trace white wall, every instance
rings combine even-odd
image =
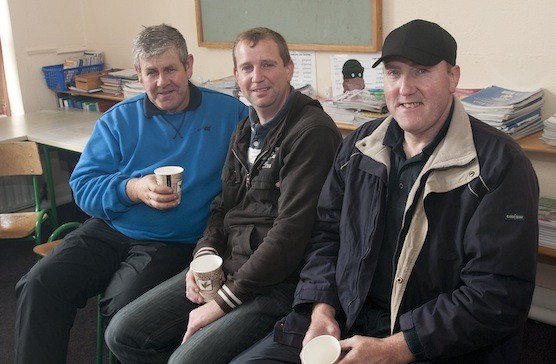
[[[189,48],[195,59],[193,81],[199,82],[231,75],[233,66],[230,49],[198,48],[194,0],[173,1],[169,0],[95,0],[0,0],[8,2],[12,24],[16,58],[25,111],[31,112],[55,107],[54,95],[46,87],[41,71],[41,66],[60,63],[69,55],[58,52],[87,48],[105,51],[106,67],[132,68],[131,41],[142,26],[165,22],[178,28],[187,39]],[[412,19],[421,18],[437,22],[453,34],[458,42],[458,62],[463,69],[459,87],[470,88],[485,87],[493,84],[520,90],[545,89],[544,118],[556,113],[556,23],[552,17],[556,12],[556,2],[551,0],[519,1],[495,0],[468,0],[464,1],[444,0],[383,0],[383,34]],[[542,156],[531,155],[540,177],[542,194],[556,199],[556,182],[551,181],[554,158],[549,156],[548,164]],[[318,91],[321,96],[331,86],[330,69],[330,53],[317,51],[317,71]]]
[[[29,50],[57,48],[66,49],[84,47],[104,50],[108,67],[128,67],[132,66],[130,51],[132,38],[143,26],[166,22],[177,27],[185,35],[196,61],[194,81],[212,79],[230,75],[232,71],[232,61],[229,49],[217,49],[201,48],[197,46],[194,0],[169,1],[123,0],[114,1],[104,0],[89,1],[77,0],[8,0],[14,33],[21,82],[24,89],[25,107],[28,112],[52,106],[40,95],[46,92],[46,87],[41,82],[40,66],[58,62],[64,59],[65,55],[50,54],[28,55]],[[552,72],[556,59],[556,23],[553,18],[556,8],[556,2],[549,0],[536,0],[532,2],[499,0],[484,1],[480,0],[455,1],[437,0],[383,0],[383,31],[384,35],[394,28],[414,18],[422,18],[437,22],[453,34],[459,45],[458,62],[462,67],[461,87],[482,87],[495,84],[510,88],[529,90],[541,87],[546,91],[545,117],[556,112],[556,72]],[[319,91],[322,95],[331,84],[329,73],[329,53],[317,52],[317,70]]]

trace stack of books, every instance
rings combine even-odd
[[[462,98],[461,100],[467,112],[471,115],[503,131],[516,139],[523,137],[543,129],[543,125],[541,115],[541,110],[544,100],[543,89],[529,92],[525,91],[515,91],[496,86],[491,86]]]
[[[129,83],[133,83],[138,81],[138,77],[134,69],[126,69],[122,70],[118,70],[110,72],[100,77],[102,91],[109,94],[118,95],[123,94],[123,86]]]
[[[59,94],[58,98],[59,108],[64,109],[69,109],[73,108],[82,109],[87,111],[91,111],[104,112],[117,103],[118,101],[104,100],[77,95]]]
[[[541,197],[539,200],[539,245],[551,248],[556,249],[556,200],[545,197]]]
[[[360,126],[366,122],[379,118],[385,117],[389,114],[381,112],[375,112],[369,111],[340,108],[331,101],[327,100],[328,101],[321,101],[321,104],[324,110],[335,122],[352,124],[356,126]]]
[[[387,116],[387,110],[383,90],[353,90],[327,100],[321,103],[325,112],[327,112],[335,122],[351,123],[358,126],[366,122],[378,118]]]
[[[122,85],[121,85],[124,96],[124,98],[129,98],[138,94],[144,93],[145,89],[143,85],[138,81],[125,81],[127,82],[122,82]]]
[[[84,51],[82,56],[68,58],[64,61],[63,66],[64,69],[69,68],[81,67],[86,66],[101,64],[103,63],[103,51]]]
[[[556,114],[544,121],[544,125],[543,132],[541,138],[545,144],[549,145],[556,146]]]
[[[343,109],[356,110],[360,110],[381,113],[386,112],[386,104],[383,90],[368,90],[364,89],[362,90],[357,90],[349,91],[331,99],[332,103],[337,107]]]
[[[239,94],[239,88],[237,84],[234,75],[214,80],[210,80],[206,82],[201,84],[201,86],[210,89],[218,91],[223,93],[228,94],[237,98]]]

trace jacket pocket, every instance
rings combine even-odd
[[[251,189],[248,193],[253,201],[254,202],[252,206],[254,210],[259,213],[268,215],[277,213],[277,203],[280,196],[280,186],[278,178],[271,170],[261,170],[258,175],[254,176],[251,185]]]
[[[229,236],[228,241],[232,242],[232,257],[235,261],[236,258],[242,259],[239,257],[248,257],[253,254],[253,250],[251,246],[251,239],[254,229],[254,225],[231,225],[228,232]]]
[[[303,339],[309,327],[310,321],[310,316],[293,311],[275,324],[274,331],[274,341],[278,343],[294,347],[300,349],[302,348]]]

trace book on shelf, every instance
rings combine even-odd
[[[218,91],[235,97],[239,97],[239,87],[233,75],[222,78],[213,80],[207,81],[201,84],[201,86],[210,89]]]
[[[454,95],[460,99],[461,99],[477,92],[483,89],[479,88],[456,88]]]
[[[81,89],[73,86],[68,86],[68,88],[70,91],[74,91],[79,92],[91,94],[93,93],[97,93],[102,91],[102,88],[88,89],[90,90],[85,89]]]
[[[541,197],[539,200],[539,213],[538,217],[539,225],[539,245],[556,249],[556,199],[553,199],[545,197]]]
[[[63,68],[72,68],[86,66],[101,64],[104,62],[103,57],[103,51],[94,51],[84,51],[82,55],[77,57],[72,57],[65,59],[63,64]]]
[[[386,112],[386,104],[383,92],[379,92],[372,90],[362,89],[364,90],[355,90],[349,91],[331,99],[332,103],[339,108],[347,109],[360,110],[375,112]]]
[[[119,70],[107,73],[111,76],[119,79],[134,80],[138,80],[138,76],[135,70],[133,69],[122,69],[124,70]]]
[[[556,146],[556,114],[551,116],[543,122],[543,131],[542,135],[540,139],[547,145]]]
[[[352,124],[355,126],[359,126],[367,122],[379,118],[387,117],[387,113],[362,110],[348,109],[339,107],[329,100],[320,102],[325,112],[336,122],[347,123]]]
[[[102,100],[91,97],[81,95],[59,94],[58,97],[58,104],[60,108],[65,109],[75,108],[90,111],[98,111],[102,112],[106,111],[111,107],[117,103],[117,101],[107,100]]]
[[[144,86],[138,81],[130,81],[128,82],[122,83],[122,89],[124,96],[124,98],[128,98],[145,92]]]
[[[488,109],[496,111],[501,110],[512,110],[519,109],[531,103],[532,101],[540,99],[543,95],[542,89],[531,91],[516,91],[496,86],[490,86],[463,98],[462,101],[468,110],[478,110],[482,111]]]
[[[120,86],[122,81],[121,78],[114,77],[109,74],[105,74],[100,77],[101,84],[106,85],[113,85]]]
[[[544,102],[544,93],[542,89],[531,91],[516,91],[496,86],[491,86],[461,98],[461,100],[467,113],[478,119],[503,131],[515,139],[534,133],[543,129],[543,125],[541,117],[541,109]]]

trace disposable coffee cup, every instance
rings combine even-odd
[[[154,173],[156,177],[157,185],[165,186],[170,187],[179,195],[178,199],[178,203],[182,202],[181,201],[181,194],[183,174],[183,168],[179,166],[165,166],[154,169]]]
[[[214,297],[222,285],[222,257],[215,255],[203,255],[193,260],[190,265],[190,269],[192,270],[201,295],[207,302],[214,299]]]
[[[340,357],[341,351],[340,343],[334,336],[328,335],[322,335],[314,338],[307,343],[303,348],[300,354],[300,357],[302,364],[333,364],[337,362]]]

